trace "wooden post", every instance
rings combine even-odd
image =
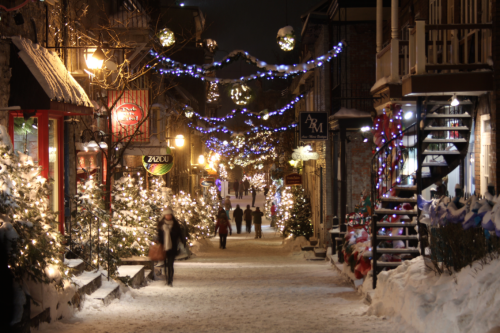
[[[377,0],[376,15],[376,51],[377,53],[381,51],[382,50],[383,40],[383,0]]]
[[[425,20],[417,20],[416,23],[416,50],[415,48],[416,54],[416,74],[418,75],[425,74],[426,70],[426,59],[425,52],[426,48],[425,31]]]
[[[397,39],[392,39],[391,42],[391,48],[390,52],[391,60],[391,79],[390,79],[392,83],[398,83],[400,78],[399,73],[399,40]]]

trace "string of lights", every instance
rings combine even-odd
[[[155,66],[157,67],[157,73],[178,76],[187,75],[210,82],[215,82],[221,84],[232,84],[245,81],[251,81],[260,78],[274,79],[275,78],[287,78],[304,73],[318,67],[322,66],[340,53],[343,48],[343,42],[339,42],[334,48],[323,55],[304,63],[291,65],[270,65],[252,56],[247,52],[240,50],[236,50],[230,53],[219,62],[214,62],[210,64],[198,65],[193,64],[189,65],[174,61],[168,57],[163,57],[158,53],[154,51],[149,52],[151,56],[156,58],[158,62]],[[223,79],[206,75],[224,67],[242,58],[248,62],[266,71],[259,71],[255,74],[240,77],[239,79]],[[160,64],[165,67],[159,67]]]
[[[225,126],[220,125],[218,126],[207,129],[203,127],[196,126],[192,123],[188,123],[189,127],[203,134],[210,134],[216,132],[220,133],[233,134],[238,133],[238,132],[230,130]],[[258,132],[261,130],[275,132],[280,132],[289,130],[298,126],[296,123],[292,123],[292,124],[285,126],[275,128],[271,128],[264,125],[256,125],[251,129],[245,132],[247,135]]]

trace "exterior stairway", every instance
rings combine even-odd
[[[420,100],[416,110],[422,118],[377,150],[372,161],[372,212],[372,253],[373,287],[376,287],[378,273],[385,269],[391,269],[401,265],[403,261],[412,259],[424,252],[427,245],[427,227],[419,222],[419,212],[417,206],[417,195],[453,171],[456,167],[461,165],[467,155],[472,118],[472,105],[467,104],[452,108],[448,103],[437,102],[425,104]]]

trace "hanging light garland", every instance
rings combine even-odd
[[[207,102],[210,103],[214,103],[218,101],[219,97],[220,97],[219,92],[218,84],[215,82],[210,82],[209,90],[207,96]]]
[[[174,32],[167,28],[164,28],[159,32],[158,37],[163,47],[168,47],[172,46],[175,42],[175,37]]]
[[[163,57],[157,52],[151,51],[150,55],[158,60],[158,64],[152,66],[157,68],[157,73],[178,76],[187,75],[210,82],[215,82],[219,84],[232,84],[255,80],[259,78],[265,78],[269,79],[280,78],[287,78],[302,74],[321,66],[335,57],[343,50],[344,42],[339,42],[333,49],[323,55],[304,63],[291,65],[269,65],[265,62],[251,56],[248,52],[237,50],[230,53],[220,62],[214,62],[210,64],[200,65],[189,65],[174,61],[167,57]],[[265,71],[235,79],[222,79],[207,75],[232,63],[241,58]],[[152,65],[146,65],[147,69]]]
[[[277,40],[278,44],[282,50],[287,51],[291,51],[294,49],[295,45],[295,35],[294,30],[292,26],[288,26],[281,28],[278,32],[277,36]]]
[[[215,132],[233,134],[237,132],[230,130],[226,127],[221,125],[211,128],[207,129],[203,127],[196,126],[192,123],[188,123],[188,127],[192,128],[203,134],[209,134]],[[253,128],[246,132],[247,134],[254,133],[264,130],[262,131],[280,132],[289,130],[298,126],[295,122],[289,125],[276,128],[272,128],[262,125],[254,126]]]

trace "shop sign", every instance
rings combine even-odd
[[[313,160],[317,160],[319,157],[319,153],[310,151],[312,150],[310,146],[300,146],[296,148],[292,154],[292,159],[297,161],[301,160],[304,161]]]
[[[291,173],[293,174],[286,175],[285,178],[285,185],[288,186],[302,185],[302,177],[300,174],[296,173]]]
[[[135,125],[139,123],[143,118],[143,110],[137,105],[129,103],[125,103],[117,107],[116,112],[116,119],[121,125],[128,126]]]
[[[112,110],[112,137],[114,142],[123,140],[128,141],[146,143],[150,141],[150,123],[149,119],[143,120],[148,115],[149,109],[149,90],[128,90],[124,92],[120,91],[110,90],[108,93],[108,107],[115,106]],[[132,140],[128,139],[132,136]]]
[[[200,185],[203,187],[208,187],[215,186],[215,178],[211,177],[205,177],[200,179]]]
[[[174,160],[171,154],[170,148],[167,148],[167,155],[148,155],[142,156],[142,160],[144,168],[150,173],[154,175],[160,176],[166,174],[172,169]]]
[[[300,120],[299,124],[300,136],[300,140],[328,140],[328,112],[300,112]]]

